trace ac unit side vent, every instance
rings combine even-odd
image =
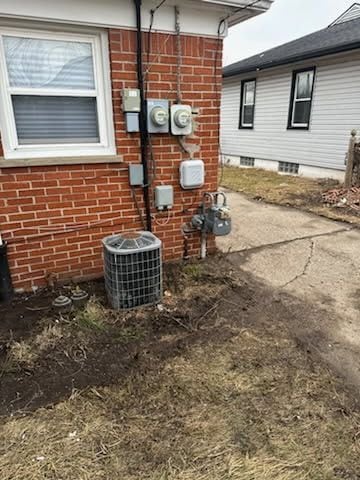
[[[129,309],[158,303],[162,297],[162,270],[161,241],[149,232],[133,232],[129,233],[110,236],[103,239],[105,287],[109,301],[114,309]]]
[[[278,169],[279,172],[289,174],[296,174],[296,176],[299,172],[299,164],[295,163],[287,162],[279,162]]]

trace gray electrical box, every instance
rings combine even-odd
[[[144,174],[143,165],[141,164],[130,164],[129,167],[129,180],[130,186],[142,186],[144,183]]]
[[[149,133],[169,133],[169,100],[155,100],[147,100],[147,125]]]
[[[173,186],[169,185],[163,186],[156,186],[155,189],[155,207],[159,210],[170,209],[173,207],[174,199]]]
[[[137,89],[126,88],[122,90],[122,104],[123,112],[135,112],[139,113],[141,110],[140,91],[141,90]]]
[[[126,129],[127,133],[135,133],[140,131],[139,120],[139,113],[131,113],[127,112],[129,113],[125,113]]]

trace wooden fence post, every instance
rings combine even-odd
[[[352,130],[351,133],[351,137],[350,139],[348,152],[347,159],[346,171],[344,184],[345,188],[351,188],[352,186],[352,181],[354,165],[355,150],[356,138],[356,134],[357,134],[356,130]]]

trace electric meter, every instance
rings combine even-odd
[[[184,128],[188,127],[191,122],[191,113],[187,110],[183,109],[185,110],[177,110],[174,116],[174,121],[176,125],[180,128]]]
[[[147,100],[147,127],[149,133],[169,133],[169,104],[168,100],[160,100],[154,99],[152,100]]]
[[[179,105],[175,104],[177,105],[172,105],[171,110],[171,131],[173,135],[190,135],[192,132],[192,110],[191,106],[187,105]]]
[[[168,111],[164,109],[164,108],[160,106],[157,106],[152,109],[150,114],[152,122],[156,125],[159,126],[163,126],[167,124],[169,117]]]

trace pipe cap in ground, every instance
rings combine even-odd
[[[70,298],[66,296],[62,295],[60,295],[53,301],[52,305],[56,310],[60,312],[65,313],[70,311],[72,306],[72,302]]]
[[[86,303],[88,299],[89,295],[86,291],[79,289],[77,289],[73,291],[71,297],[71,301],[73,302],[74,306],[78,308],[84,306]]]

